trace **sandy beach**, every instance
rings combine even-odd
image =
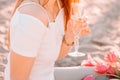
[[[91,33],[88,35],[84,36],[80,38],[80,46],[79,51],[84,53],[87,54],[91,54],[93,58],[99,60],[97,59],[102,59],[105,54],[110,51],[114,51],[118,54],[120,54],[120,9],[120,0],[84,0],[83,4],[86,14],[84,14],[88,16],[88,20],[89,26],[91,30]],[[14,2],[16,0],[0,0],[0,80],[3,80],[4,74],[3,74],[5,67],[5,66],[7,62],[6,58],[8,54],[9,50],[7,40],[7,36],[8,28],[10,24],[11,11],[13,10]],[[70,56],[66,56],[65,58],[61,60],[56,62],[55,66],[63,67],[72,66],[79,66],[82,60],[86,58],[86,56],[80,57],[75,58]],[[70,50],[73,51],[74,51],[74,47]]]

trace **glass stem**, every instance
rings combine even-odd
[[[75,37],[75,42],[74,40],[75,44],[75,51],[78,52],[79,46],[79,34],[76,34]]]

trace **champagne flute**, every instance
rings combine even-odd
[[[77,26],[76,23],[78,19],[82,19],[83,17],[84,12],[83,8],[80,3],[74,2],[71,4],[71,9],[70,13],[73,26],[73,27]],[[81,28],[81,31],[77,32],[78,30],[73,31],[73,32],[75,36],[74,41],[75,45],[74,43],[75,51],[68,54],[69,56],[76,57],[85,56],[86,54],[78,51],[79,47],[79,37],[80,39],[79,34],[80,34],[82,30]]]

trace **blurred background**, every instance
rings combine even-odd
[[[86,9],[86,14],[88,17],[89,26],[91,30],[91,34],[81,37],[80,42],[80,46],[79,51],[84,53],[89,54],[95,59],[99,60],[102,59],[105,54],[110,51],[114,51],[118,54],[120,54],[120,9],[120,0],[83,0],[83,4],[85,11]],[[6,57],[8,54],[9,50],[7,40],[7,36],[8,28],[10,24],[10,20],[11,14],[12,11],[14,6],[15,0],[0,0],[0,80],[3,80],[4,74],[3,74],[5,67],[5,66],[7,62]],[[76,57],[67,56],[63,59],[59,61],[56,62],[55,66],[63,67],[74,66],[80,66],[82,60],[85,59],[86,59],[87,55],[86,56],[80,57],[74,58]],[[74,50],[74,46],[71,50],[72,51]]]

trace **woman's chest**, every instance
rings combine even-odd
[[[42,61],[47,61],[47,62],[51,61],[55,61],[60,52],[62,41],[64,34],[64,29],[62,28],[57,28],[53,26],[52,26],[50,30],[49,28],[48,32],[47,30],[41,42],[41,45],[39,53],[40,52],[38,55],[38,57],[41,57],[39,59],[41,60],[42,58]],[[47,59],[49,60],[46,60]]]

